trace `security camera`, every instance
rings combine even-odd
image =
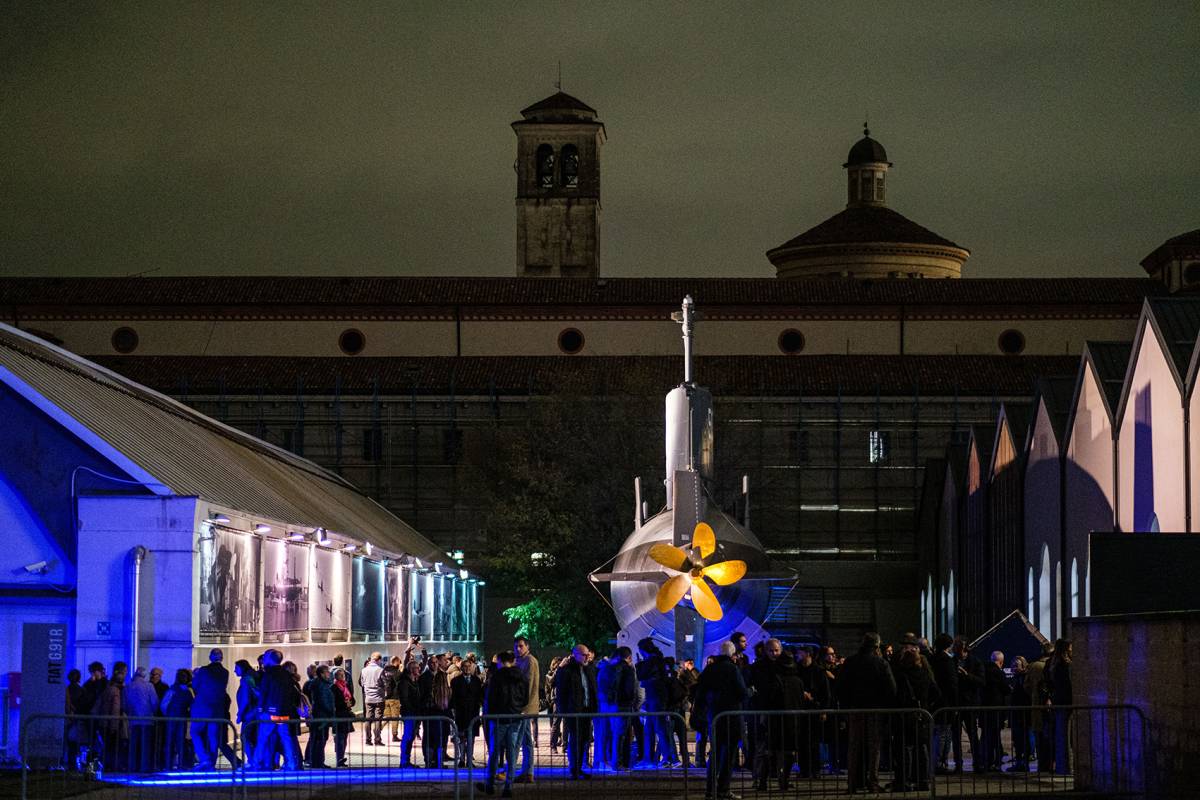
[[[47,560],[43,560],[38,562],[26,565],[24,567],[13,570],[14,574],[21,574],[22,572],[33,575],[39,575],[47,573],[50,566]]]

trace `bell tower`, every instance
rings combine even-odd
[[[596,117],[596,111],[578,99],[561,91],[522,110],[522,119],[511,124],[517,137],[516,252],[516,274],[525,277],[598,277],[600,257],[600,153],[605,140],[605,127]]]

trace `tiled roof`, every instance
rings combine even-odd
[[[775,251],[790,248],[819,245],[865,243],[900,243],[936,245],[964,249],[955,243],[940,236],[887,207],[863,205],[849,207],[821,223],[768,252],[768,257]]]
[[[682,360],[678,357],[428,357],[424,358],[206,357],[111,356],[97,359],[104,365],[133,379],[175,396],[193,394],[258,395],[333,392],[335,387],[346,394],[420,394],[499,395],[556,394],[560,393],[661,394],[682,380]],[[894,396],[1029,397],[1038,375],[1068,372],[1079,360],[1070,356],[911,356],[827,355],[819,356],[744,356],[698,357],[695,363],[697,381],[719,396],[837,396]]]
[[[1135,316],[1145,297],[1166,294],[1162,283],[1148,278],[868,279],[832,278],[785,280],[773,278],[568,278],[466,277],[432,278],[406,277],[196,277],[76,278],[0,278],[0,306],[130,307],[135,306],[364,306],[371,307],[586,306],[651,306],[676,309],[685,294],[691,294],[699,307],[728,305],[851,306],[1132,306]]]
[[[305,459],[229,427],[147,387],[11,327],[0,324],[0,380],[23,392],[28,387],[64,414],[176,495],[201,497],[210,502],[294,525],[325,528],[360,541],[366,537],[382,548],[423,558],[437,555],[440,548],[337,475]]]

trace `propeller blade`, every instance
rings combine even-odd
[[[668,544],[660,543],[652,546],[649,550],[649,556],[659,564],[678,571],[683,571],[688,560],[687,555],[683,549]]]
[[[699,548],[702,558],[707,558],[716,550],[716,543],[715,534],[712,528],[707,523],[701,522],[696,525],[693,533],[692,548]]]
[[[740,560],[730,560],[703,568],[701,574],[721,586],[730,585],[740,580],[747,573],[747,566],[745,562]]]
[[[664,583],[658,591],[656,598],[656,608],[661,613],[665,613],[674,608],[687,592],[691,584],[690,574],[684,573],[673,577]]]
[[[723,611],[715,595],[703,577],[691,580],[691,599],[698,613],[708,621],[720,621],[723,617]]]

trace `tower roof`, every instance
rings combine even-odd
[[[844,167],[860,164],[871,163],[888,163],[887,155],[883,146],[877,141],[871,138],[869,129],[864,124],[864,136],[851,147]]]
[[[545,121],[560,120],[595,120],[597,111],[582,101],[562,91],[559,91],[552,95],[523,109],[520,114],[527,120]]]

